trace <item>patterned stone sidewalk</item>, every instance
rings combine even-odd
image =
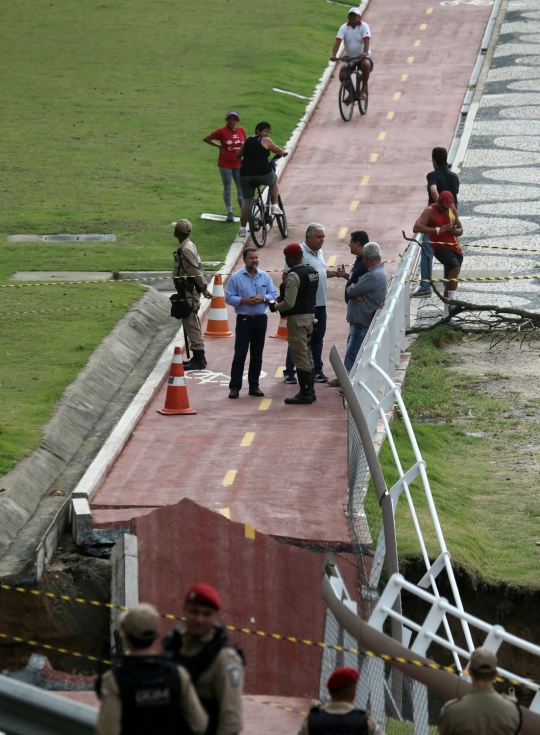
[[[485,84],[460,175],[459,211],[464,229],[462,243],[466,245],[501,246],[515,250],[493,250],[465,247],[462,277],[540,275],[540,0],[512,0],[508,5]],[[533,280],[459,284],[458,298],[478,304],[495,304],[540,312],[540,280]],[[418,304],[418,319],[422,321],[441,315],[440,301],[433,297]],[[442,278],[442,269],[435,260],[434,278]]]

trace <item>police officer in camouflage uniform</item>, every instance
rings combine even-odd
[[[468,668],[472,683],[472,691],[459,699],[450,700],[445,704],[439,723],[439,735],[514,735],[521,730],[522,717],[519,705],[513,698],[501,695],[495,691],[492,685],[496,675],[497,659],[494,653],[487,648],[481,647],[473,652]]]
[[[319,274],[313,267],[302,263],[303,251],[299,244],[291,243],[283,250],[287,266],[291,269],[287,274],[285,281],[280,285],[280,296],[277,302],[269,304],[270,310],[287,317],[288,341],[293,362],[296,366],[300,392],[294,397],[285,399],[285,404],[311,404],[315,399],[313,368],[314,364],[310,344],[315,319],[314,311],[319,280]]]
[[[359,674],[355,669],[348,667],[340,667],[333,672],[328,680],[327,685],[331,698],[329,703],[313,707],[302,725],[298,735],[341,735],[385,735],[378,724],[368,716],[363,710],[355,709],[353,703],[355,699]]]
[[[190,313],[186,317],[182,317],[183,326],[192,348],[193,354],[192,359],[183,365],[185,371],[194,370],[204,370],[207,364],[204,349],[204,341],[200,322],[197,313],[200,307],[200,295],[203,294],[206,298],[211,299],[203,273],[201,260],[195,245],[190,239],[192,228],[191,222],[185,218],[173,223],[174,235],[178,240],[179,246],[174,253],[173,280],[177,291],[181,299],[191,307]]]
[[[200,702],[187,671],[164,656],[152,653],[151,649],[158,633],[160,618],[154,607],[147,604],[140,604],[125,612],[121,619],[122,634],[129,654],[124,656],[121,664],[99,677],[96,683],[96,689],[102,703],[96,728],[95,735],[147,735],[154,732],[163,735],[203,735],[208,723],[208,717]]]
[[[242,690],[244,675],[244,661],[241,653],[234,643],[230,642],[223,627],[217,623],[221,602],[219,593],[209,584],[199,583],[192,586],[185,595],[184,611],[185,620],[163,640],[163,647],[176,663],[181,664],[190,674],[202,704],[209,716],[209,724],[205,735],[238,735],[243,727],[242,704]]]

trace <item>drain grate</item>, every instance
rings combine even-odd
[[[67,234],[47,235],[24,234],[20,235],[11,235],[7,236],[7,242],[13,243],[16,242],[35,242],[39,241],[44,242],[95,242],[116,241],[116,234]]]

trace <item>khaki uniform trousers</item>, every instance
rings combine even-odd
[[[288,342],[290,349],[292,359],[297,369],[306,372],[312,372],[314,365],[310,344],[314,323],[314,314],[298,314],[288,316],[287,320],[288,336]]]
[[[204,340],[200,321],[197,313],[193,312],[189,316],[182,319],[183,326],[187,336],[189,338],[191,349],[200,351],[204,350]],[[199,311],[201,298],[200,294],[195,291],[191,294],[187,294],[187,298],[188,302],[193,302],[194,307]]]

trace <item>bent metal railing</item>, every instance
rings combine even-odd
[[[323,678],[339,665],[356,665],[361,672],[355,705],[367,710],[385,731],[394,735],[430,735],[435,732],[443,704],[448,699],[464,696],[471,688],[469,677],[436,664],[429,656],[431,643],[455,652],[462,660],[465,669],[471,656],[468,649],[450,642],[438,631],[445,616],[462,621],[474,629],[478,643],[496,652],[503,643],[535,656],[540,655],[540,647],[509,634],[500,626],[492,626],[407,581],[400,574],[392,575],[369,620],[364,622],[356,613],[355,605],[346,588],[335,558],[330,553],[325,560],[322,589],[327,608],[326,630],[334,635],[328,642],[349,651],[329,650],[323,653]],[[530,708],[522,707],[523,724],[522,735],[532,735],[540,732],[540,699],[538,684],[499,667],[498,674],[535,692]],[[396,612],[396,602],[402,590],[420,599],[427,608],[422,621],[414,620]],[[388,619],[400,616],[400,623],[416,637],[411,647],[403,645],[384,633]],[[325,701],[328,697],[324,679],[320,689],[320,700]],[[506,691],[510,686],[507,680],[502,685]],[[351,647],[351,640],[357,644]]]
[[[418,265],[419,245],[413,242],[404,255],[390,284],[385,304],[376,316],[352,371],[348,376],[335,344],[330,352],[330,360],[342,387],[348,412],[348,461],[349,495],[347,513],[354,551],[358,562],[359,578],[358,604],[352,600],[334,562],[326,560],[323,588],[328,606],[324,641],[336,647],[352,648],[347,643],[351,636],[366,646],[358,631],[379,631],[378,650],[371,645],[369,650],[389,653],[390,649],[415,653],[414,659],[425,655],[431,642],[439,643],[452,657],[456,671],[462,675],[474,646],[470,625],[488,633],[485,643],[496,652],[496,637],[530,652],[531,645],[465,613],[428,479],[427,465],[422,457],[397,379],[407,346],[406,330],[410,317],[410,281]],[[359,654],[356,663],[362,674],[357,700],[358,706],[369,709],[382,725],[387,717],[393,718],[393,732],[426,735],[437,722],[443,699],[461,692],[467,677],[449,674],[443,686],[433,688],[424,672],[417,677],[407,669]],[[396,510],[401,497],[406,499],[425,571],[417,586],[408,582],[399,574]],[[404,616],[401,607],[402,589],[433,606],[423,625]],[[323,654],[320,685],[321,700],[328,697],[325,686],[331,667],[351,660],[351,652]],[[399,478],[390,485],[378,460],[377,449],[385,439],[393,461],[391,473]],[[405,450],[400,449],[392,431],[391,414],[398,409],[407,439]],[[420,518],[414,502],[420,496],[427,503],[429,527]],[[437,582],[441,574],[454,599],[451,604],[441,597]],[[437,552],[430,556],[425,538],[427,530],[435,540]],[[540,710],[540,695],[536,694],[531,711]],[[384,632],[391,632],[391,641]]]
[[[406,331],[410,317],[410,281],[417,267],[419,246],[413,242],[405,253],[390,284],[385,304],[378,314],[349,377],[345,373],[342,361],[335,346],[331,349],[330,360],[343,389],[349,413],[348,434],[349,499],[347,511],[351,533],[360,571],[360,616],[367,620],[377,602],[383,583],[382,575],[385,563],[388,577],[399,571],[395,525],[396,508],[401,497],[406,499],[426,571],[418,586],[431,590],[435,596],[439,596],[437,577],[445,571],[455,606],[463,611],[461,598],[430,487],[427,472],[399,386],[395,381],[407,343]],[[390,448],[398,481],[389,486],[373,449],[373,441],[377,434],[384,437]],[[429,508],[430,532],[435,536],[438,549],[435,561],[431,561],[420,519],[416,510],[414,497],[420,491]],[[395,406],[399,409],[414,461],[410,463],[401,456],[392,431],[391,416]],[[468,651],[475,650],[467,622],[463,619],[461,625]],[[397,640],[403,640],[398,616],[393,619],[392,635]],[[445,617],[443,623],[448,640],[453,643],[453,633]],[[459,655],[454,654],[455,666],[461,671]],[[412,483],[420,479],[421,490],[416,483],[413,492]]]

